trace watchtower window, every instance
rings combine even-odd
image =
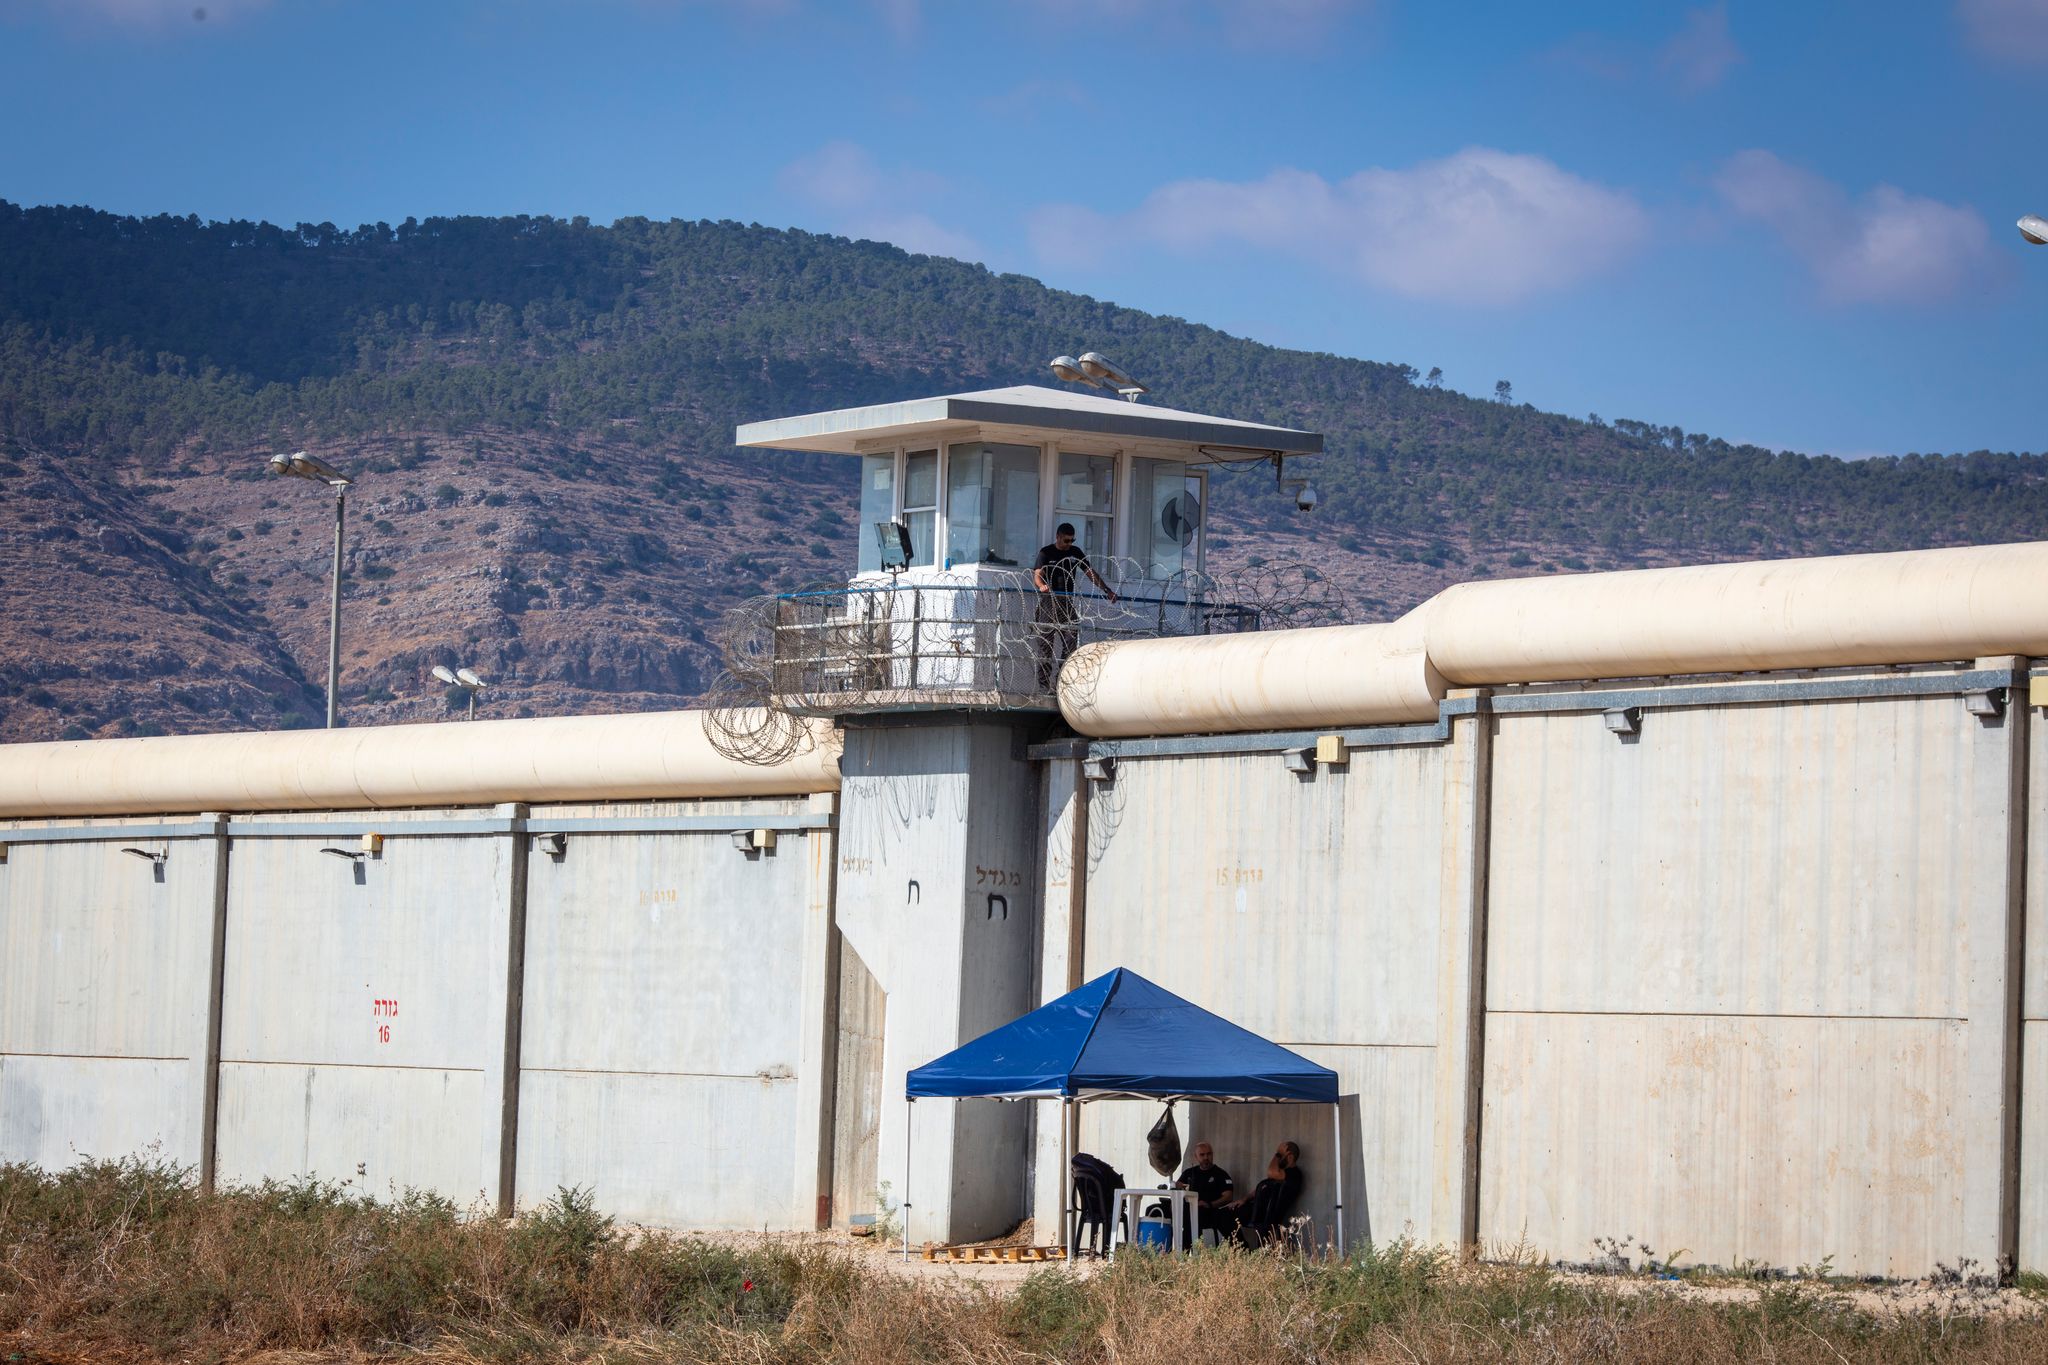
[[[1116,461],[1114,457],[1081,455],[1062,452],[1059,456],[1056,522],[1070,522],[1075,526],[1077,544],[1090,558],[1106,559],[1113,551],[1114,475]]]
[[[947,558],[950,565],[982,564],[1003,567],[1029,567],[1038,545],[1040,447],[979,442],[949,445],[947,452]]]
[[[895,520],[895,454],[891,453],[864,456],[862,460],[859,532],[859,554],[857,565],[859,572],[878,572],[882,566],[879,546],[874,529],[877,523]]]
[[[905,455],[903,491],[903,517],[909,527],[912,545],[911,567],[927,567],[936,564],[935,541],[938,505],[938,452],[934,450],[911,451]]]

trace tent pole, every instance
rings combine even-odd
[[[912,1206],[911,1199],[911,1124],[914,1100],[906,1096],[904,1179],[904,1195],[902,1203],[904,1218],[904,1233],[903,1258],[906,1263],[910,1260]]]
[[[1071,1099],[1062,1096],[1060,1120],[1060,1165],[1057,1173],[1062,1240],[1069,1266],[1075,1258],[1074,1222],[1071,1209],[1072,1191],[1071,1160],[1073,1154],[1069,1151]]]
[[[1335,1210],[1338,1254],[1341,1260],[1347,1253],[1348,1247],[1345,1238],[1343,1191],[1344,1163],[1343,1158],[1341,1101],[1333,1104],[1333,1127],[1335,1162],[1335,1189],[1336,1201]]]

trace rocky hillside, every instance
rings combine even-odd
[[[354,472],[344,610],[343,712],[354,724],[440,716],[459,703],[429,677],[433,663],[470,665],[492,680],[487,714],[543,714],[686,704],[718,667],[708,634],[740,598],[842,576],[855,554],[848,461],[734,451],[731,427],[753,418],[993,384],[1039,381],[1047,355],[1093,345],[1153,378],[1161,402],[1324,430],[1323,508],[1305,519],[1257,472],[1217,477],[1212,566],[1302,559],[1341,584],[1361,620],[1390,615],[1460,578],[2048,536],[2048,459],[1985,453],[1856,462],[1776,454],[1642,421],[1586,422],[1440,390],[1409,366],[1289,353],[895,248],[727,224],[460,219],[355,231],[0,207],[0,683],[0,737],[9,740],[317,724],[322,710],[331,505],[318,486],[261,473],[270,451],[306,447]]]

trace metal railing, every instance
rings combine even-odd
[[[1343,595],[1314,569],[1296,564],[1263,564],[1223,578],[1192,574],[1153,579],[1132,561],[1097,559],[1093,569],[1116,593],[1114,600],[1084,577],[1072,595],[1042,595],[1026,572],[918,573],[888,583],[870,580],[756,598],[726,614],[719,639],[726,667],[705,696],[706,732],[719,751],[741,762],[780,762],[813,742],[805,717],[918,708],[1051,709],[1063,668],[1072,654],[1098,642],[1334,624],[1345,619]]]
[[[1260,628],[1261,613],[1252,607],[1183,590],[1173,583],[1135,585],[1113,598],[1092,589],[1065,594],[1040,593],[1020,574],[1021,583],[953,583],[924,581],[790,593],[771,599],[770,693],[779,703],[807,710],[839,710],[936,694],[979,694],[987,704],[1051,696],[1065,659],[1078,647],[1099,641],[1251,631]]]

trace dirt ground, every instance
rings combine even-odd
[[[1880,1319],[1931,1313],[1941,1317],[2048,1317],[2048,1299],[2019,1289],[1928,1280],[1841,1284],[1828,1281],[1799,1279],[1764,1281],[1696,1274],[1668,1278],[1645,1274],[1559,1271],[1560,1280],[1624,1294],[1665,1294],[1682,1301],[1702,1303],[1735,1303],[1752,1300],[1768,1290],[1792,1287],[1833,1298],[1845,1307]]]
[[[1944,1317],[2048,1317],[2048,1299],[2037,1293],[1948,1278],[1867,1283],[1805,1278],[1765,1280],[1695,1271],[1670,1276],[1641,1271],[1556,1270],[1560,1282],[1627,1295],[1661,1295],[1685,1302],[1727,1304],[1752,1300],[1773,1289],[1795,1288],[1810,1294],[1823,1294],[1849,1309],[1882,1318],[1932,1313]],[[763,1244],[822,1246],[866,1259],[891,1273],[926,1282],[988,1285],[1003,1293],[1049,1265],[1083,1276],[1093,1275],[1104,1262],[1088,1256],[1069,1263],[957,1263],[925,1261],[915,1245],[908,1260],[903,1257],[901,1240],[885,1243],[836,1229],[811,1233],[707,1231],[687,1234],[732,1247]],[[1007,1236],[971,1245],[993,1247],[1033,1244],[1030,1222]],[[1489,1261],[1475,1262],[1472,1272],[1485,1274]]]

